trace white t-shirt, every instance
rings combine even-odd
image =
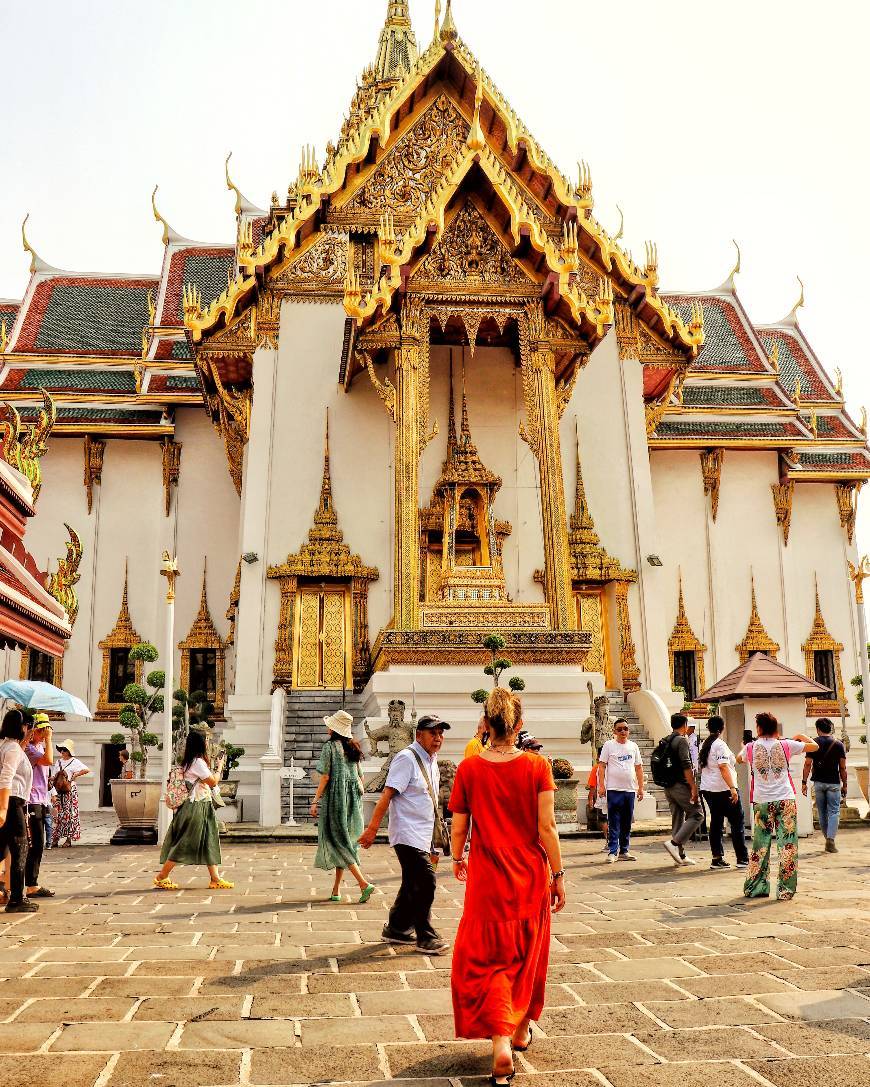
[[[599,758],[599,764],[605,765],[605,785],[607,790],[636,792],[638,786],[635,767],[642,765],[640,750],[635,742],[628,740],[624,743],[612,739],[604,743]]]
[[[190,796],[191,801],[206,799],[211,795],[210,787],[204,784],[203,780],[212,776],[212,772],[205,759],[198,757],[193,761],[185,772],[184,777],[187,782],[193,785]]]
[[[795,799],[796,795],[789,772],[788,762],[794,755],[804,752],[805,746],[804,742],[788,739],[774,739],[766,738],[755,740],[745,746],[741,752],[752,770],[752,802],[757,804],[775,801]]]
[[[720,771],[720,767],[724,766],[730,769],[732,781],[736,782],[736,761],[735,757],[723,739],[719,737],[713,741],[709,751],[706,765],[701,768],[701,790],[712,792],[725,792],[729,790]]]

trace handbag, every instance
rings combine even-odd
[[[58,795],[65,795],[71,793],[71,784],[70,779],[66,771],[60,763],[59,768],[52,780],[51,785]]]
[[[451,837],[447,823],[440,812],[437,799],[428,773],[417,752],[412,750],[411,753],[419,766],[433,803],[434,813],[433,838],[433,846],[443,851],[446,856],[451,848]]]

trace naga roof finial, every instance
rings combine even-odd
[[[447,0],[444,21],[441,27],[440,36],[442,44],[446,46],[451,45],[458,39],[458,32],[453,18],[452,7],[452,0]]]
[[[30,255],[30,267],[29,269],[31,273],[55,273],[61,270],[50,265],[41,258],[40,258],[29,241],[26,234],[26,226],[29,219],[29,213],[27,213],[21,225],[22,240],[24,251]]]

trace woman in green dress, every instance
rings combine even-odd
[[[177,890],[179,886],[168,879],[172,869],[178,864],[207,866],[210,877],[209,888],[215,890],[233,889],[234,884],[221,878],[218,870],[221,860],[219,830],[212,799],[212,788],[218,783],[207,762],[206,738],[203,733],[193,730],[188,733],[184,754],[181,763],[190,797],[175,811],[162,846],[161,855],[162,868],[155,878],[154,886],[162,890]]]
[[[322,749],[317,768],[321,775],[310,813],[318,822],[318,845],[314,866],[327,871],[336,870],[330,902],[341,902],[340,887],[346,868],[356,880],[361,892],[359,903],[366,903],[376,889],[363,875],[358,864],[358,840],[363,830],[362,800],[363,782],[360,764],[362,750],[352,735],[353,717],[343,709],[323,719],[330,736]]]

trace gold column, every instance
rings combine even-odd
[[[617,622],[620,645],[620,661],[622,677],[622,690],[626,692],[635,691],[641,689],[640,674],[636,659],[636,649],[632,634],[628,597],[630,581],[626,580],[620,580],[615,583],[617,612]]]
[[[527,422],[521,429],[521,435],[536,455],[539,464],[545,561],[545,591],[554,629],[576,629],[576,610],[573,605],[569,546],[559,430],[559,410],[555,376],[555,356],[549,344],[543,337],[545,319],[540,302],[527,306],[528,324],[526,332],[527,343],[521,348],[523,383]]]
[[[402,342],[396,353],[395,366],[396,386],[395,515],[394,600],[394,623],[397,630],[416,630],[419,624],[419,610],[418,603],[420,566],[418,472],[420,451],[419,438],[419,339],[403,327]]]
[[[293,648],[295,609],[297,590],[297,579],[294,575],[280,578],[281,601],[275,650],[274,678],[275,684],[290,687],[293,676]]]

